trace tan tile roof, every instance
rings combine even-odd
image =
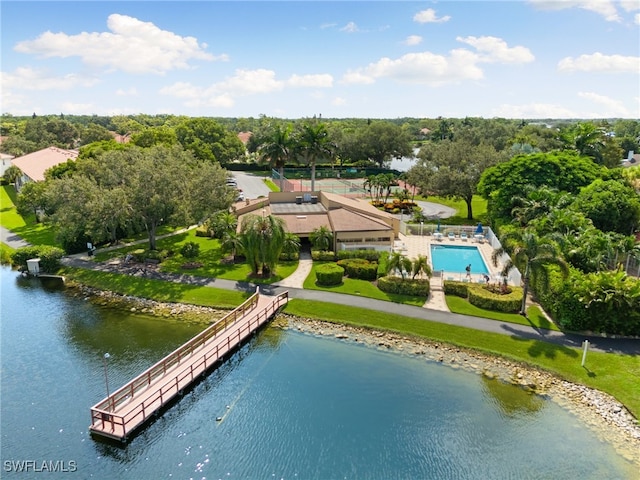
[[[308,236],[313,231],[321,226],[325,226],[330,229],[331,227],[330,221],[327,214],[314,214],[310,215],[277,215],[284,220],[287,231],[304,237]]]
[[[242,143],[246,145],[253,134],[252,132],[240,132],[238,133],[238,137],[242,142]]]
[[[362,213],[351,211],[344,209],[334,209],[329,211],[329,218],[335,232],[374,231],[391,231],[393,228],[383,221]]]
[[[35,152],[13,159],[12,163],[16,166],[33,181],[43,181],[45,171],[50,168],[65,162],[69,159],[76,159],[78,155],[77,151],[63,149],[55,147],[51,147]]]

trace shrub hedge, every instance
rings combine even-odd
[[[465,298],[473,305],[486,310],[505,312],[514,312],[519,311],[521,305],[523,292],[521,287],[509,287],[509,293],[504,294],[494,293],[481,284],[477,284],[466,282],[444,281],[444,294],[453,295]]]
[[[430,290],[430,281],[427,279],[402,279],[401,277],[393,276],[385,276],[378,279],[377,284],[378,288],[385,293],[389,293],[416,296],[421,296],[428,297]]]
[[[47,273],[54,273],[58,271],[61,266],[60,260],[64,255],[65,251],[59,248],[46,245],[37,245],[18,248],[11,256],[11,261],[13,265],[17,267],[22,271],[26,271],[28,267],[27,264],[27,260],[35,258],[40,258],[39,266],[41,271]]]
[[[336,257],[335,252],[331,251],[323,251],[314,249],[313,248],[311,252],[312,256],[312,260],[315,261],[335,261]]]
[[[373,263],[365,259],[359,258],[351,258],[337,261],[338,265],[344,268],[346,275],[352,278],[366,280],[375,280],[377,277],[377,273],[378,267],[377,263]]]
[[[368,249],[364,250],[341,250],[337,252],[337,256],[338,260],[349,259],[363,259],[367,260],[371,262],[378,262],[380,252],[376,250]]]
[[[316,284],[324,286],[332,286],[341,284],[345,269],[335,263],[328,263],[321,265],[317,266],[315,270],[316,274]]]

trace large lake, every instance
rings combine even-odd
[[[192,479],[635,479],[635,469],[570,413],[549,400],[528,394],[519,388],[411,356],[275,328],[263,330],[123,449],[91,439],[88,433],[91,406],[106,395],[104,353],[110,352],[106,375],[112,391],[202,329],[202,325],[189,325],[170,320],[115,313],[1,268],[1,478]],[[33,461],[41,470],[42,462],[76,472],[14,473],[22,461]]]

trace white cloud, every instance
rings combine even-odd
[[[303,76],[294,74],[286,82],[288,86],[297,87],[316,87],[327,88],[333,86],[333,77],[328,74],[302,75]]]
[[[335,27],[338,25],[335,23],[325,23],[320,25],[320,29],[326,29]]]
[[[635,16],[634,14],[634,22],[636,25],[640,25],[640,14],[636,14]]]
[[[513,105],[504,104],[493,110],[493,117],[514,118],[582,118],[579,114],[565,107],[557,105],[540,103],[529,103],[531,104]]]
[[[349,22],[349,23],[340,29],[340,31],[343,31],[349,33],[355,33],[359,31],[359,29],[355,22]]]
[[[8,89],[18,89],[39,91],[48,90],[69,90],[81,87],[90,87],[99,82],[96,78],[73,74],[69,74],[62,76],[51,76],[47,71],[33,69],[29,67],[19,67],[13,73],[0,72],[0,84],[2,88],[3,97]]]
[[[161,29],[149,22],[143,22],[127,15],[113,14],[108,17],[107,24],[110,32],[85,32],[75,35],[47,31],[35,39],[20,42],[14,47],[17,52],[36,55],[45,58],[58,57],[62,58],[79,57],[87,65],[138,74],[150,73],[163,74],[170,70],[190,68],[189,60],[228,60],[226,54],[216,57],[205,51],[207,44],[199,44],[195,37],[183,37],[171,32]]]
[[[544,10],[559,10],[573,8],[578,8],[594,12],[602,16],[608,21],[620,22],[621,18],[618,13],[615,2],[608,0],[530,0],[528,1],[538,8]]]
[[[631,117],[630,112],[622,102],[602,95],[591,92],[578,92],[579,97],[590,101],[606,108],[606,114],[600,115],[604,117],[614,117],[618,116],[623,117]]]
[[[477,37],[473,36],[467,37],[456,37],[457,41],[467,44],[475,48],[482,54],[481,60],[492,63],[496,62],[503,63],[527,63],[532,62],[535,58],[529,49],[521,46],[509,47],[505,41],[499,38],[490,36]]]
[[[412,46],[417,45],[421,43],[423,39],[421,36],[417,35],[410,35],[405,39],[404,43],[409,46]]]
[[[117,96],[137,96],[138,92],[136,88],[135,87],[131,87],[128,89],[117,89],[115,93],[116,93]]]
[[[281,90],[284,86],[284,82],[277,80],[274,70],[261,69],[249,70],[239,69],[235,71],[235,75],[221,82],[214,84],[212,88],[216,91],[227,92],[232,95],[237,96],[241,96],[262,93],[268,93]]]
[[[83,103],[63,102],[61,105],[61,111],[68,114],[77,115],[88,115],[92,114],[96,112],[96,105],[89,103]]]
[[[446,57],[428,52],[410,53],[396,59],[383,58],[374,63],[369,64],[364,70],[364,75],[375,78],[392,78],[401,82],[421,84],[427,84],[435,86],[465,80],[478,80],[483,78],[483,71],[476,66],[478,59],[476,55],[464,49],[450,51],[450,55]]]
[[[619,55],[607,55],[598,52],[588,55],[589,54],[582,55],[576,58],[568,57],[561,60],[558,64],[558,70],[562,72],[571,72],[575,71],[590,72],[619,73],[640,73],[640,57],[625,56]]]
[[[187,82],[177,82],[172,85],[161,88],[159,91],[160,94],[165,95],[172,96],[177,98],[188,99],[198,98],[198,97],[203,95],[205,93],[201,87],[197,87]]]
[[[375,83],[375,79],[370,75],[365,74],[360,70],[352,71],[354,70],[350,70],[344,74],[342,79],[342,83],[349,84],[359,84],[363,85]]]
[[[419,23],[443,23],[449,21],[451,17],[449,16],[445,16],[438,18],[434,9],[429,9],[418,12],[414,15],[413,20]]]
[[[335,97],[331,102],[332,105],[335,106],[343,106],[347,104],[347,100],[345,98],[341,97]]]

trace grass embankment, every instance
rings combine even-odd
[[[356,326],[388,330],[469,348],[523,362],[531,365],[540,367],[572,382],[579,383],[608,393],[624,404],[636,418],[640,418],[640,357],[589,351],[585,368],[581,367],[581,349],[564,347],[541,341],[524,339],[513,336],[484,332],[470,329],[359,308],[314,301],[291,299],[285,308],[285,313],[306,318],[313,318]]]
[[[13,185],[2,185],[0,188],[0,222],[2,226],[10,230],[32,245],[44,245],[59,246],[55,239],[55,236],[52,229],[36,221],[35,213],[29,214],[25,219],[15,209],[16,193]]]
[[[65,268],[63,273],[68,279],[87,286],[124,295],[128,295],[155,300],[160,302],[183,303],[219,308],[235,308],[247,299],[252,294],[209,287],[180,284],[164,281],[90,270],[73,268]]]
[[[464,225],[475,224],[478,220],[486,224],[487,216],[487,200],[478,195],[474,195],[472,199],[472,212],[474,220],[467,219],[467,203],[463,200],[457,200],[449,198],[436,196],[417,196],[416,200],[424,201],[441,204],[452,208],[456,210],[456,214],[454,216],[441,220],[441,222],[450,225]],[[428,223],[436,223],[436,219]]]

